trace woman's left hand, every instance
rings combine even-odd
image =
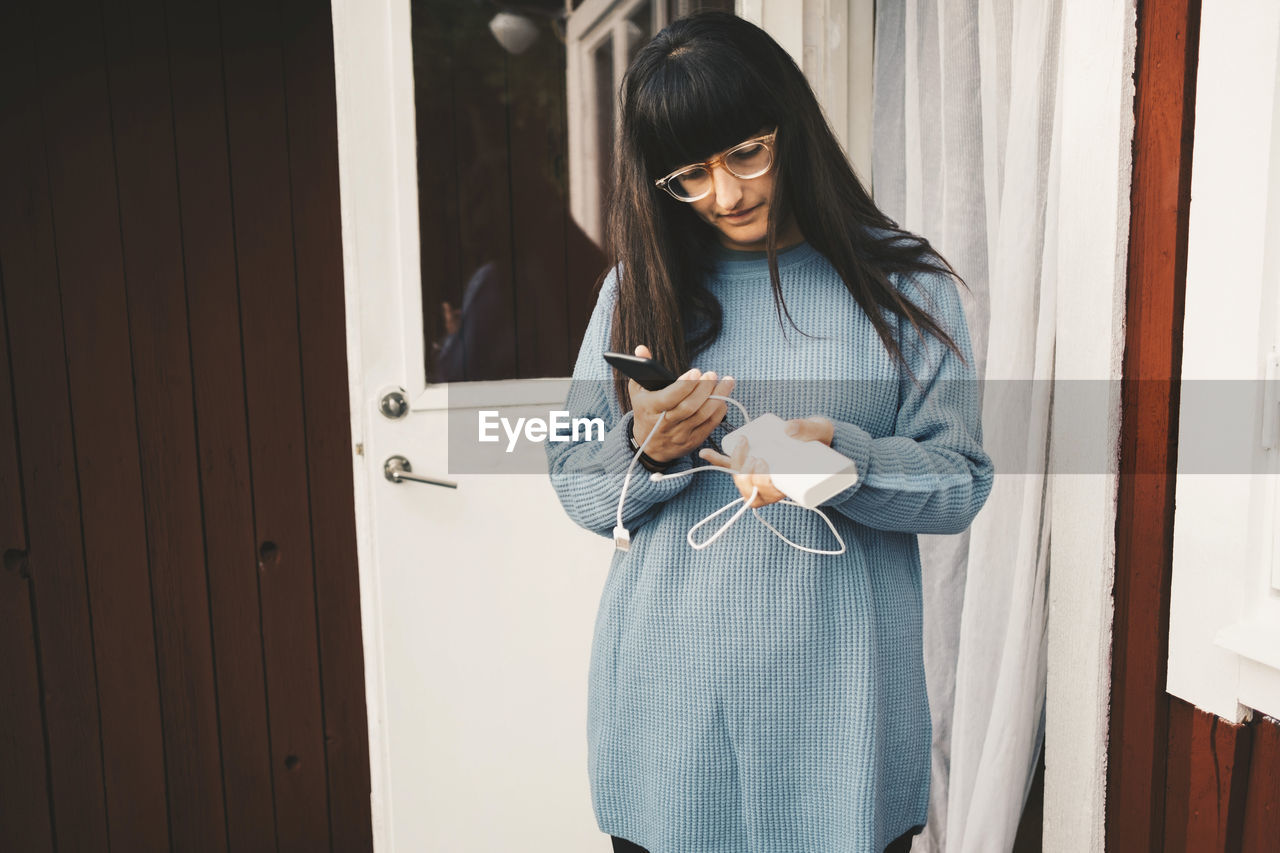
[[[749,456],[748,441],[741,441],[731,458],[708,448],[699,451],[699,456],[712,464],[740,472],[734,475],[734,481],[744,500],[750,499],[753,488],[758,491],[755,500],[748,505],[756,509],[783,499],[787,496],[776,488],[769,474],[767,465],[763,460]],[[812,416],[804,419],[795,419],[788,421],[785,427],[787,434],[802,441],[816,440],[830,446],[834,433],[834,423],[823,416]]]
[[[787,434],[802,441],[817,440],[830,447],[834,434],[834,422],[824,416],[816,415],[801,419],[794,419],[787,421],[785,428]]]

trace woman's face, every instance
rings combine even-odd
[[[741,178],[726,167],[723,158],[727,151],[733,151],[738,172],[743,175],[754,171],[752,160],[761,147],[744,148],[748,143],[763,140],[765,144],[764,155],[768,157],[772,148],[772,137],[762,129],[759,134],[731,149],[719,152],[702,165],[703,169],[709,168],[710,184],[706,196],[689,203],[695,214],[715,230],[719,242],[727,248],[743,251],[764,251],[777,173],[777,162],[772,163],[764,173],[752,178]],[[780,248],[799,243],[803,239],[791,218],[780,224],[778,243]],[[702,192],[701,188],[693,187],[692,192]]]
[[[764,251],[771,202],[776,174],[776,166],[758,177],[747,179],[737,178],[721,162],[711,168],[713,189],[705,198],[689,203],[699,217],[717,231],[720,243],[727,248],[743,251]]]

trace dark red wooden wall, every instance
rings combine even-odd
[[[368,754],[351,472],[332,42],[329,4],[296,0],[104,0],[63,4],[7,3],[0,6],[0,617],[0,848],[19,851],[371,850]]]
[[[1262,717],[1239,727],[1198,710],[1166,693],[1177,431],[1190,192],[1200,0],[1138,3],[1136,119],[1131,209],[1118,516],[1105,847],[1117,851],[1251,851],[1280,851],[1280,724]]]

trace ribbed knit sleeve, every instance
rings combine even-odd
[[[577,524],[600,535],[611,538],[616,521],[618,500],[634,452],[630,442],[633,412],[623,414],[613,392],[612,368],[602,359],[610,338],[617,283],[615,271],[611,271],[604,281],[579,352],[565,406],[570,418],[600,418],[606,426],[604,440],[584,436],[579,441],[545,442],[551,482],[567,514]],[[637,462],[632,470],[622,521],[632,533],[650,519],[660,505],[689,487],[691,476],[652,482],[648,471]],[[693,467],[690,456],[679,458],[667,473],[673,473]]]
[[[902,291],[946,330],[964,354],[964,362],[948,347],[926,332],[924,345],[908,321],[900,320],[898,341],[918,385],[903,371],[893,435],[875,438],[859,425],[837,420],[831,447],[858,463],[859,482],[823,503],[856,521],[874,529],[896,532],[954,534],[967,528],[986,500],[993,483],[994,465],[983,449],[979,386],[975,376],[970,338],[956,284],[948,275],[912,275]]]

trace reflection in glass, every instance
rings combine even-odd
[[[533,0],[509,5],[468,0],[411,0],[417,135],[422,288],[428,381],[442,382],[570,375],[605,263],[601,252],[605,199],[612,184],[617,95],[628,61],[674,13],[683,14],[698,8],[732,9],[732,0],[620,0],[616,2]]]
[[[595,76],[596,111],[596,150],[598,154],[598,175],[600,198],[607,205],[609,189],[612,185],[614,164],[613,149],[616,93],[613,86],[614,72],[614,56],[612,39],[606,39],[593,51],[593,68]]]
[[[493,26],[497,7],[465,0],[413,0],[411,6],[417,122],[422,289],[428,380],[436,382],[568,376],[594,299],[592,290],[605,264],[601,253],[569,216],[564,2],[526,3]]]
[[[654,24],[656,11],[653,3],[646,0],[646,2],[639,3],[628,16],[626,29],[627,37],[627,58],[628,64],[638,49],[649,41],[655,33]]]

